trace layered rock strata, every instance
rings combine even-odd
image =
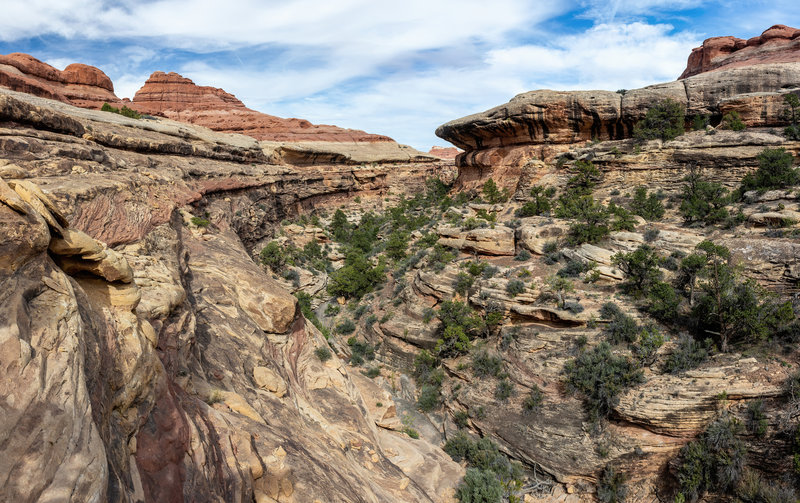
[[[791,92],[800,95],[800,51],[795,47],[800,41],[792,32],[790,44],[777,43],[792,29],[774,27],[763,34],[764,40],[760,50],[769,52],[772,56],[761,58],[746,58],[714,67],[714,72],[692,72],[680,80],[627,91],[561,91],[539,90],[520,94],[507,103],[484,112],[453,120],[439,127],[435,134],[464,150],[457,158],[457,165],[468,168],[463,175],[468,178],[484,178],[495,169],[504,167],[516,170],[508,174],[518,176],[520,167],[534,160],[551,160],[569,145],[589,141],[620,140],[632,137],[635,124],[644,117],[648,109],[666,99],[674,100],[684,108],[687,116],[706,115],[717,125],[725,113],[738,111],[749,128],[786,125],[784,94]]]
[[[420,189],[428,173],[449,169],[442,165],[402,164],[312,169],[273,164],[256,140],[167,121],[138,121],[4,90],[0,97],[0,221],[4,236],[0,249],[0,391],[5,405],[0,435],[0,499],[11,501],[446,501],[464,471],[438,448],[381,427],[351,377],[337,356],[323,363],[314,352],[326,344],[321,334],[298,313],[295,298],[254,263],[250,254],[259,241],[272,237],[274,223],[305,208],[347,205],[358,195],[364,205],[379,206],[405,192]]]

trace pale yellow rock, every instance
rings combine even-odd
[[[93,254],[101,254],[104,249],[104,245],[80,230],[72,229],[65,229],[61,237],[54,237],[51,241],[49,247],[50,251],[55,254],[64,256],[79,255],[83,256]]]
[[[63,232],[63,228],[46,206],[29,187],[29,182],[22,186],[22,181],[16,180],[18,181],[11,181],[7,184],[19,195],[19,197],[27,203],[44,218],[50,228],[60,234]]]
[[[0,202],[1,202],[18,212],[24,215],[28,213],[28,208],[22,198],[0,177]]]
[[[52,201],[41,189],[38,185],[26,180],[15,180],[9,184],[15,191],[21,188],[31,194],[43,203],[46,208],[62,227],[67,227],[69,223],[65,216],[62,214],[60,210]]]
[[[257,385],[261,388],[275,393],[279,398],[285,396],[287,389],[287,385],[280,375],[266,367],[259,366],[254,368],[253,373],[253,377]]]

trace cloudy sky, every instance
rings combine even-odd
[[[0,18],[0,53],[26,52],[61,69],[75,61],[97,66],[113,79],[117,96],[131,98],[153,71],[175,71],[202,85],[214,85],[234,94],[251,108],[282,117],[296,117],[384,134],[423,150],[446,143],[432,133],[440,123],[502,104],[518,93],[535,89],[608,89],[632,88],[675,79],[684,68],[689,51],[707,37],[725,35],[751,38],[775,23],[800,27],[800,13],[794,0],[703,0],[401,0],[3,0]]]

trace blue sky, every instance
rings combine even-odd
[[[238,96],[248,107],[281,117],[295,117],[388,135],[422,150],[447,143],[435,137],[434,129],[443,122],[502,104],[518,93],[535,89],[628,89],[675,79],[683,70],[690,50],[708,37],[727,35],[749,38],[778,23],[800,28],[800,13],[794,0],[763,1],[629,0],[606,1],[502,0],[224,0],[3,0],[0,22],[0,53],[26,52],[61,69],[74,61],[98,66],[113,79],[117,96],[131,97],[153,71],[175,71],[202,85],[214,85]]]

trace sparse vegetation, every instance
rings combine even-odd
[[[592,422],[606,417],[615,403],[620,392],[631,386],[643,382],[644,378],[642,372],[636,364],[630,359],[620,355],[613,354],[610,345],[604,341],[593,348],[584,352],[576,358],[567,362],[564,369],[566,385],[569,391],[583,396],[586,409]]]
[[[114,107],[107,103],[104,103],[101,108],[101,112],[102,111],[118,114],[130,118],[137,119],[141,119],[142,115],[134,110],[124,105],[120,108]]]
[[[677,102],[670,99],[666,99],[648,110],[644,119],[637,123],[634,129],[634,138],[638,141],[644,141],[656,139],[660,139],[664,141],[669,141],[684,133],[685,113],[685,108]]]

